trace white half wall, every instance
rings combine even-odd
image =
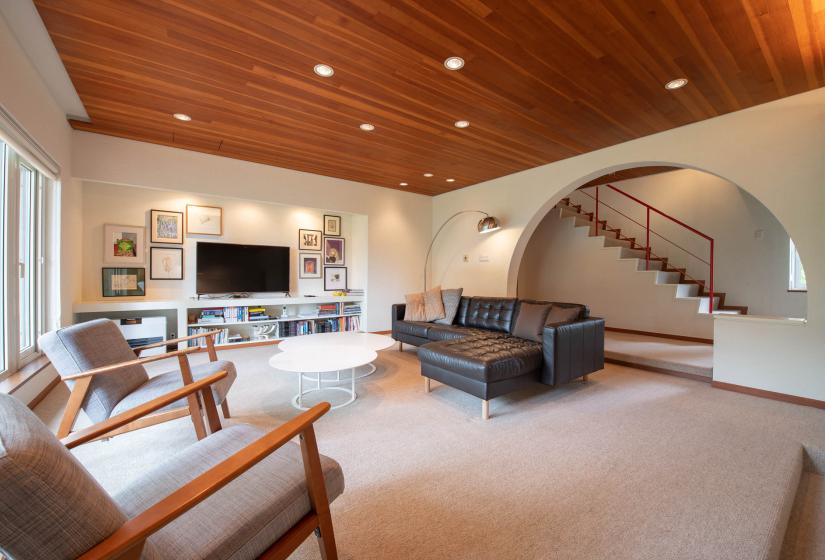
[[[200,197],[211,199],[233,197],[232,206],[255,202],[307,209],[306,221],[291,218],[284,227],[285,235],[297,237],[297,223],[313,223],[323,213],[342,213],[353,217],[351,223],[353,242],[349,249],[366,256],[365,277],[359,277],[355,270],[350,285],[367,290],[367,326],[372,331],[388,330],[391,326],[390,313],[391,305],[403,300],[403,294],[421,289],[421,272],[431,229],[432,197],[280,168],[107,136],[75,131],[73,135],[73,174],[84,182],[106,183],[116,190],[120,186],[149,187],[136,190],[150,198],[137,203],[140,215],[157,196]],[[102,247],[91,233],[83,247],[85,261],[89,269],[98,268],[93,257],[87,259],[85,254],[100,254]],[[246,225],[235,224],[240,234],[227,231],[227,239],[246,239],[253,235]],[[89,273],[89,283],[83,297],[92,294],[93,273]]]
[[[767,389],[765,379],[774,379],[790,393],[825,401],[825,344],[825,289],[825,254],[820,247],[825,235],[825,189],[823,185],[825,171],[825,89],[820,89],[697,123],[511,175],[435,197],[433,209],[433,228],[439,227],[447,217],[462,209],[480,209],[500,218],[504,229],[483,237],[474,232],[474,216],[460,217],[445,228],[434,249],[433,281],[446,287],[463,286],[467,294],[501,295],[516,294],[519,265],[528,240],[549,209],[575,188],[608,172],[645,165],[674,165],[711,172],[741,187],[767,207],[795,241],[808,277],[808,323],[802,328],[765,327],[771,330],[768,344],[752,345],[745,330],[728,336],[714,349],[719,366],[714,368],[714,377],[722,382],[734,375],[752,380],[752,386]],[[815,382],[797,383],[792,381],[800,375]],[[773,369],[778,357],[783,369]]]

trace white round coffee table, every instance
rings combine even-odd
[[[310,347],[291,349],[272,356],[269,361],[270,366],[281,371],[298,373],[298,393],[291,401],[293,406],[301,410],[309,410],[303,404],[303,397],[310,393],[321,391],[340,391],[350,395],[349,401],[332,407],[339,408],[352,403],[357,397],[355,390],[355,368],[373,362],[377,357],[377,353],[373,350],[353,345],[326,344],[323,352],[319,352],[318,347]],[[321,373],[333,371],[338,371],[351,369],[351,387],[321,387]],[[303,386],[304,374],[313,373],[317,375],[315,388],[304,390]]]
[[[321,333],[292,337],[281,341],[277,346],[283,351],[289,351],[306,348],[317,350],[322,350],[331,345],[340,345],[360,347],[377,352],[391,347],[395,342],[391,337],[372,333],[356,332],[336,332],[334,333]],[[365,377],[375,372],[376,368],[373,363],[365,364],[368,369],[355,377],[356,380]],[[327,379],[321,378],[321,383],[340,382],[340,374],[334,379]]]

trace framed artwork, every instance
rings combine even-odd
[[[102,268],[102,293],[103,297],[135,296],[145,296],[145,268]]]
[[[150,227],[151,231],[150,238],[151,243],[183,244],[183,230],[184,216],[183,212],[159,210],[152,209],[150,212]]]
[[[322,274],[321,257],[321,253],[299,253],[299,278],[303,279],[316,278],[321,278]]]
[[[132,265],[143,264],[145,259],[145,228],[138,226],[129,226],[104,224],[104,255],[103,262],[107,264],[116,264],[128,266]]]
[[[322,247],[321,246],[322,232],[318,230],[299,229],[299,250],[304,250],[321,251]]]
[[[183,248],[150,247],[150,279],[155,280],[183,280]]]
[[[222,227],[222,208],[218,207],[194,205],[187,205],[186,234],[195,234],[221,236],[223,232]]]
[[[343,267],[324,267],[324,291],[330,291],[347,290],[347,268]]]
[[[333,236],[341,236],[341,217],[332,215],[324,215],[324,229],[323,231],[324,235]]]
[[[340,266],[345,264],[345,239],[340,237],[323,237],[324,247],[323,253],[325,265],[336,265]]]

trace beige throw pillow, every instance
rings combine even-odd
[[[441,289],[440,285],[425,291],[424,296],[425,313],[426,317],[425,321],[430,322],[445,318],[445,312]]]
[[[405,299],[406,305],[404,317],[404,321],[425,321],[426,319],[424,299],[424,292],[414,293],[405,295]]]

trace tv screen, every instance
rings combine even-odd
[[[196,290],[198,294],[253,292],[288,292],[290,276],[290,247],[198,242],[196,253]]]

